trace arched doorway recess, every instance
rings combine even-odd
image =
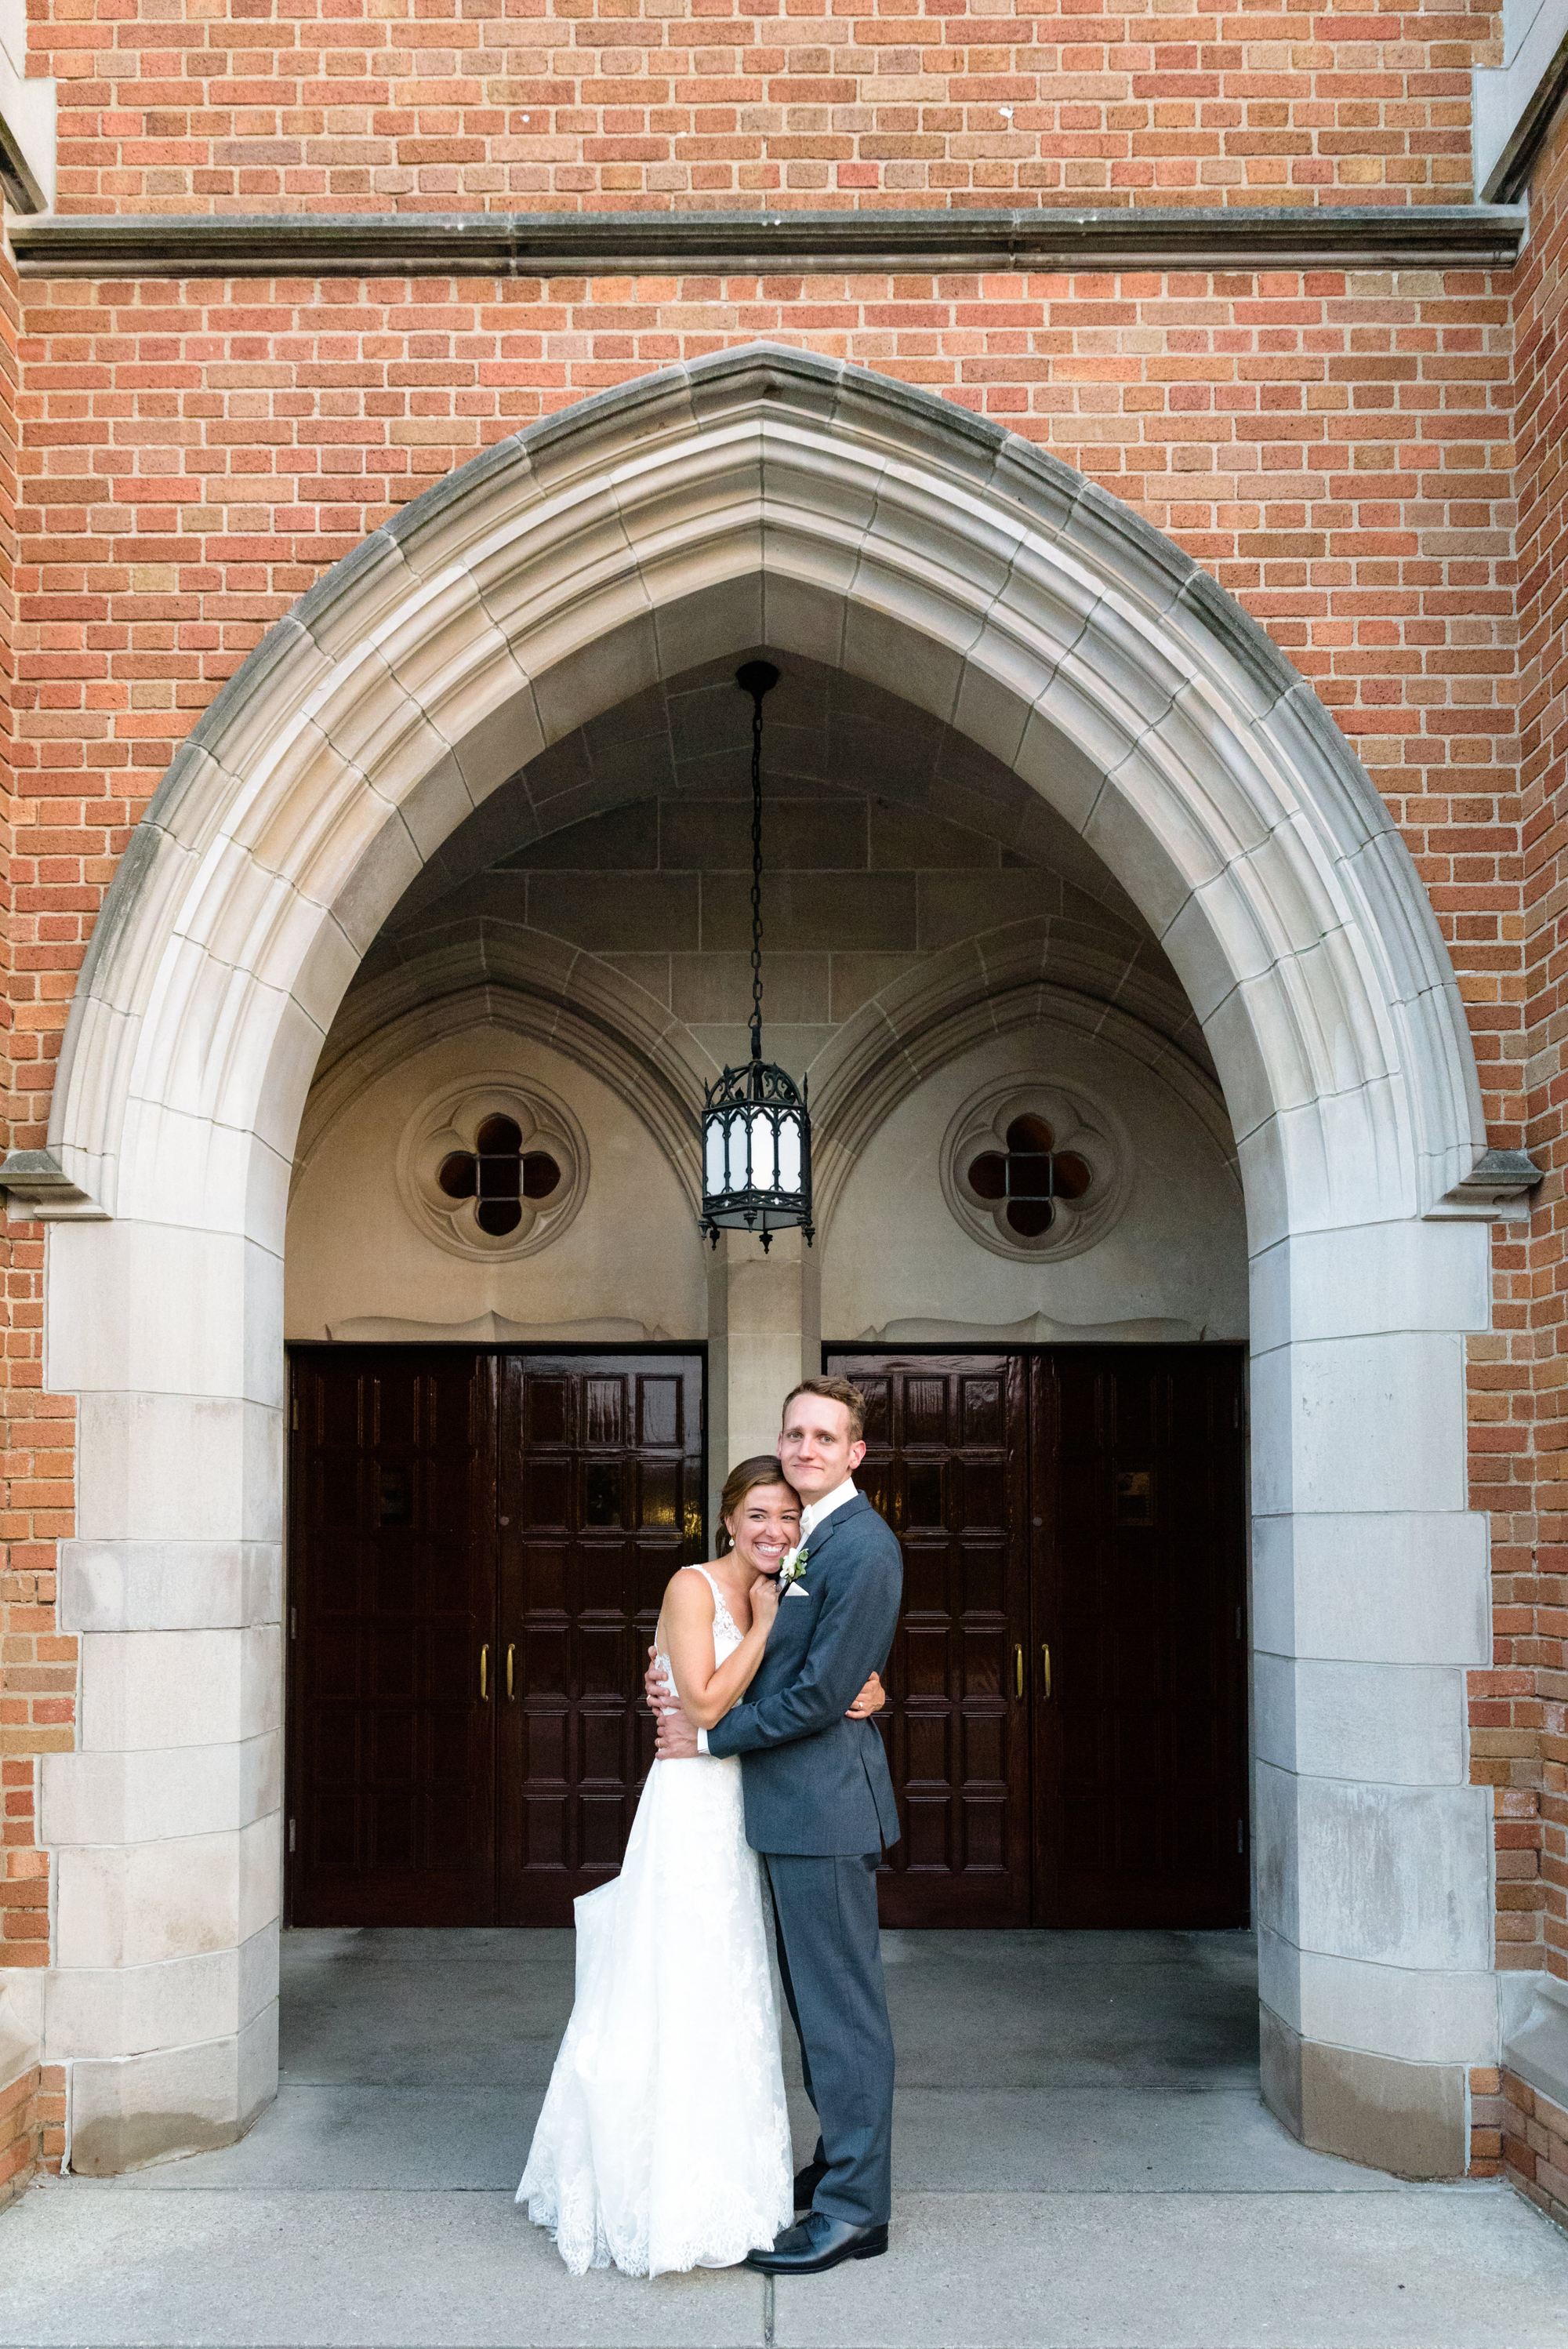
[[[475,459],[340,562],[258,646],[181,749],[120,865],[75,998],[46,1154],[7,1164],[4,1179],[57,1227],[49,1247],[47,1383],[79,1398],[78,1533],[63,1557],[63,1614],[84,1636],[81,1751],[46,1761],[44,1833],[58,1852],[57,1962],[48,1983],[48,2060],[69,2060],[78,2164],[103,2169],[234,2136],[272,2092],[274,2036],[282,1423],[282,1243],[288,1174],[305,1093],[335,1007],[383,917],[459,823],[561,734],[691,663],[764,642],[883,683],[995,752],[1098,851],[1152,926],[1203,1023],[1240,1146],[1252,1261],[1257,1903],[1263,1961],[1265,2093],[1310,2142],[1428,2175],[1463,2168],[1469,2065],[1497,2060],[1487,1794],[1467,1785],[1462,1672],[1488,1656],[1484,1523],[1465,1510],[1463,1337],[1488,1318],[1485,1217],[1496,1200],[1468,1033],[1451,968],[1408,853],[1336,727],[1265,636],[1170,543],[1050,457],[945,403],[814,356],[755,347],[658,374],[583,404]]]

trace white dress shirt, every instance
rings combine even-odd
[[[840,1508],[856,1497],[858,1489],[851,1476],[844,1480],[840,1486],[819,1501],[804,1505],[801,1519],[801,1547],[808,1547],[813,1529]]]
[[[810,1536],[815,1526],[856,1496],[858,1489],[851,1477],[844,1480],[838,1488],[818,1502],[806,1504],[801,1511],[801,1542],[781,1560],[781,1570],[787,1570],[802,1547],[809,1547]],[[699,1754],[706,1755],[708,1752],[707,1730],[698,1729],[697,1744]]]

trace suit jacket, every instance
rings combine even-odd
[[[847,1710],[872,1671],[885,1667],[902,1604],[903,1564],[898,1539],[861,1494],[812,1529],[799,1581],[784,1591],[761,1663],[746,1696],[707,1734],[708,1752],[720,1757],[741,1756],[747,1840],[758,1851],[798,1855],[861,1856],[898,1841],[901,1833],[882,1735],[871,1722],[846,1719]]]

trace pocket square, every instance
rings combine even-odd
[[[809,1598],[810,1594],[803,1585],[797,1582],[791,1582],[786,1586],[785,1596],[799,1596],[802,1598]]]

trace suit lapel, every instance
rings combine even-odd
[[[857,1493],[853,1499],[845,1503],[820,1525],[814,1527],[807,1542],[808,1568],[817,1560],[838,1529],[861,1510],[871,1507],[863,1494]]]

